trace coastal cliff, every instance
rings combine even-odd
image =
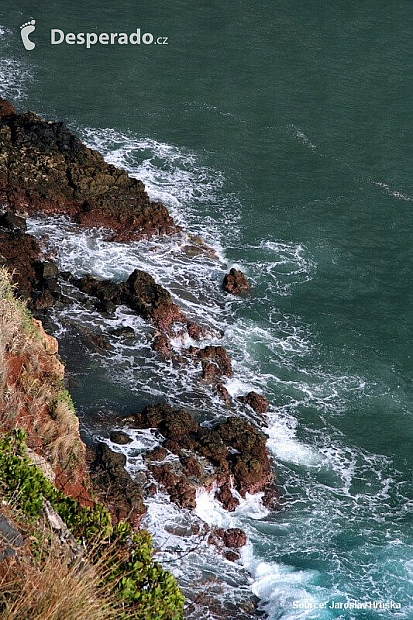
[[[0,490],[2,497],[0,512],[0,618],[10,620],[24,617],[29,619],[62,618],[85,620],[119,618],[126,612],[130,618],[168,618],[172,620],[182,617],[183,599],[174,578],[154,561],[150,537],[144,530],[133,533],[128,522],[113,523],[106,507],[96,502],[87,466],[86,448],[79,435],[79,423],[69,394],[64,386],[64,367],[59,358],[57,340],[46,334],[40,321],[34,319],[23,302],[16,298],[7,272],[3,267],[0,271]]]
[[[125,281],[100,279],[88,274],[79,277],[59,269],[37,238],[27,233],[26,218],[39,213],[43,216],[63,215],[80,228],[104,227],[106,243],[123,243],[180,233],[164,205],[150,200],[142,183],[106,162],[100,154],[86,147],[61,123],[46,122],[31,112],[19,115],[8,101],[0,100],[0,197],[3,213],[0,217],[0,261],[3,266],[3,315],[14,319],[2,327],[2,434],[16,452],[23,451],[25,463],[35,463],[54,490],[42,482],[39,507],[47,500],[56,511],[54,494],[71,499],[82,517],[66,523],[75,536],[89,536],[89,530],[119,542],[123,554],[133,557],[143,549],[145,570],[154,576],[134,578],[117,573],[116,592],[124,594],[136,618],[181,618],[183,601],[173,577],[152,561],[150,544],[139,525],[146,508],[145,499],[159,490],[181,509],[195,510],[197,494],[202,490],[213,493],[215,499],[227,512],[233,512],[247,495],[260,493],[263,504],[273,510],[279,505],[273,467],[262,428],[269,402],[263,396],[252,391],[233,400],[224,384],[233,373],[231,358],[222,344],[210,344],[211,339],[219,340],[221,335],[188,318],[169,291],[147,273],[136,268]],[[93,308],[105,320],[123,306],[151,326],[151,348],[161,363],[166,360],[182,374],[190,370],[226,407],[228,414],[207,423],[185,407],[175,409],[164,402],[148,403],[144,409],[120,420],[123,432],[112,431],[108,439],[97,443],[94,454],[88,453],[79,435],[79,422],[64,382],[64,368],[59,359],[57,341],[46,334],[39,319],[47,321],[51,307],[57,313],[74,300],[85,309]],[[157,432],[157,446],[142,452],[145,471],[133,479],[125,469],[126,457],[116,447],[129,444],[135,431]],[[210,528],[204,524],[204,534],[226,559],[236,563],[248,537],[238,528]],[[221,295],[245,295],[250,288],[244,274],[232,268],[222,283]],[[108,334],[81,333],[83,337],[103,352],[107,347]],[[200,241],[194,241],[196,252],[214,253]],[[237,407],[243,407],[253,421],[236,416]],[[125,550],[133,530],[137,538],[133,550]],[[176,348],[176,340],[192,342],[189,347]],[[26,438],[15,437],[16,429],[23,429]],[[123,569],[127,571],[131,559],[125,559]]]

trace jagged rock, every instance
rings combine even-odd
[[[218,499],[225,508],[230,512],[234,511],[239,505],[239,500],[232,494],[229,482],[221,485],[221,486],[215,494],[216,499]]]
[[[173,324],[187,322],[183,313],[180,309],[173,301],[169,292],[161,286],[147,273],[137,269],[132,272],[125,284],[125,298],[127,301],[127,305],[145,319],[149,319],[160,329],[169,332]]]
[[[121,338],[127,339],[135,337],[135,332],[133,328],[132,327],[124,326],[126,327],[121,327],[111,330],[110,333],[115,336]]]
[[[155,235],[172,234],[178,230],[164,205],[158,202],[151,202],[141,181],[129,177],[125,171],[105,162],[102,155],[88,148],[61,123],[44,121],[32,112],[16,115],[13,106],[5,100],[0,100],[0,115],[2,122],[0,129],[0,200],[6,202],[13,211],[63,213],[71,217],[80,224],[86,226],[100,226],[114,230],[112,238],[120,241],[145,238]]]
[[[231,397],[226,387],[220,383],[218,383],[216,387],[218,395],[224,402],[227,406],[228,407],[230,407],[232,403]]]
[[[247,395],[238,397],[237,400],[241,402],[250,406],[255,412],[259,414],[263,414],[267,412],[269,405],[269,401],[263,396],[251,390]]]
[[[225,348],[221,346],[208,346],[202,349],[194,347],[190,347],[188,351],[191,356],[196,360],[201,362],[202,370],[202,378],[205,383],[217,383],[224,375],[229,377],[233,375],[231,361]]]
[[[208,544],[215,544],[219,546],[222,543],[227,547],[234,549],[235,548],[239,548],[246,545],[247,541],[247,535],[242,529],[238,528],[230,528],[226,529],[222,528],[214,528],[210,534],[208,538]]]
[[[156,480],[180,506],[192,507],[197,489],[201,487],[210,489],[215,484],[217,488],[216,496],[226,509],[232,511],[238,506],[239,502],[230,489],[234,488],[243,498],[246,493],[263,492],[273,506],[278,498],[274,483],[265,436],[251,424],[244,419],[231,417],[211,428],[206,428],[199,425],[189,411],[172,409],[168,404],[159,404],[146,407],[142,412],[123,420],[123,424],[128,425],[133,428],[157,428],[163,437],[161,447],[146,453],[145,459],[149,469]],[[180,460],[165,461],[168,451],[177,456]]]
[[[119,445],[125,445],[131,443],[131,438],[125,432],[119,431],[111,431],[109,437],[110,441]]]
[[[239,295],[245,293],[249,288],[249,284],[245,276],[241,271],[231,268],[230,272],[225,275],[223,282],[223,287],[225,291],[231,294],[235,295]]]
[[[112,280],[100,280],[89,275],[78,278],[69,277],[69,281],[85,293],[98,299],[97,309],[112,313],[119,304],[125,304],[143,318],[151,322],[163,332],[157,335],[158,340],[152,346],[166,357],[170,355],[170,344],[166,335],[173,333],[176,326],[181,329],[191,328],[193,336],[195,332],[195,323],[188,322],[182,311],[173,301],[169,292],[155,281],[148,273],[135,269],[125,282],[116,282]],[[199,328],[201,334],[203,328]]]
[[[95,470],[99,474],[95,481],[101,490],[105,504],[108,508],[115,523],[121,520],[128,519],[134,526],[138,526],[142,516],[145,512],[146,508],[143,502],[142,491],[142,487],[137,481],[133,481],[125,469],[126,455],[112,451],[105,443],[101,442],[97,445],[96,455]]]
[[[4,515],[0,513],[0,562],[16,555],[16,547],[20,547],[24,545],[25,540],[21,534],[17,529]]]
[[[47,499],[43,498],[42,512],[49,526],[58,538],[60,543],[64,545],[65,551],[69,555],[71,562],[84,557],[84,549],[77,541],[60,516],[54,509]]]
[[[28,301],[31,310],[44,310],[62,299],[62,295],[58,281],[58,268],[52,261],[41,262],[40,258],[41,252],[39,244],[36,238],[15,227],[11,229],[0,229],[0,264],[9,270],[13,282],[16,286],[17,295]]]
[[[227,547],[234,548],[239,548],[247,544],[247,538],[246,534],[242,529],[238,528],[229,528],[223,532],[223,536],[222,536],[224,543]]]
[[[170,339],[165,333],[158,333],[155,337],[152,343],[152,349],[165,359],[171,358],[173,355],[172,347]]]
[[[39,276],[45,280],[57,280],[59,275],[59,270],[57,264],[52,261],[48,260],[43,262],[39,264]]]
[[[0,261],[3,266],[7,267],[12,275],[13,282],[17,285],[17,293],[25,299],[29,299],[38,282],[38,278],[35,269],[35,265],[40,256],[40,247],[36,239],[32,236],[26,234],[19,230],[0,230]]]

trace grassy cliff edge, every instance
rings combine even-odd
[[[45,333],[40,321],[34,320],[23,303],[15,297],[9,275],[5,269],[0,269],[0,493],[2,500],[0,508],[0,620],[13,620],[19,618],[61,620],[104,620],[108,618],[127,618],[145,620],[179,620],[183,614],[183,597],[173,576],[154,561],[150,535],[142,529],[134,532],[128,523],[121,522],[113,527],[108,510],[93,500],[86,462],[84,445],[79,437],[79,423],[69,394],[64,386],[64,368],[58,357],[57,341]]]

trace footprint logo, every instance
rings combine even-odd
[[[22,41],[27,51],[33,50],[35,47],[35,43],[31,41],[30,42],[29,36],[35,29],[35,21],[34,19],[26,23],[21,26],[21,35]]]

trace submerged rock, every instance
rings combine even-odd
[[[244,274],[239,270],[234,269],[236,268],[231,268],[230,272],[225,275],[223,282],[223,287],[225,291],[231,294],[235,295],[239,295],[247,292],[249,288],[249,284]]]
[[[105,162],[101,154],[87,147],[60,122],[44,121],[34,113],[16,114],[13,105],[4,100],[0,100],[0,197],[13,211],[33,213],[37,211],[66,214],[82,225],[107,227],[114,231],[112,238],[119,241],[146,238],[156,235],[172,234],[178,230],[164,205],[158,202],[151,202],[141,181],[130,177],[125,171]]]

